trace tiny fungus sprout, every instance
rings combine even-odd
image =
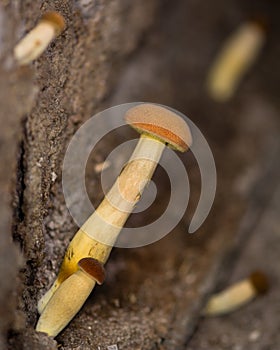
[[[50,336],[56,336],[68,323],[76,314],[78,312],[93,289],[95,285],[95,283],[102,284],[105,277],[105,273],[103,265],[98,260],[88,257],[81,259],[78,263],[78,270],[62,283],[46,307],[37,324],[36,329],[38,331],[47,333]]]
[[[24,65],[28,64],[32,61],[39,57],[44,51],[53,39],[59,35],[65,28],[65,21],[63,16],[56,12],[52,11],[44,14],[41,18],[38,24],[16,45],[14,49],[14,55],[19,65]]]
[[[266,293],[269,287],[268,281],[266,275],[259,271],[255,271],[248,278],[237,283],[229,287],[223,291],[215,295],[213,295],[207,303],[205,308],[203,311],[203,316],[216,316],[226,314],[234,311],[250,301],[258,295]]]
[[[45,312],[49,313],[49,306],[56,294],[60,285],[69,279],[72,274],[76,272],[79,261],[85,257],[91,257],[103,264],[107,261],[113,245],[126,221],[136,204],[139,200],[146,184],[150,181],[164,149],[166,144],[174,149],[185,152],[191,144],[192,140],[189,128],[185,121],[175,113],[161,106],[150,104],[141,104],[128,110],[125,116],[126,122],[141,134],[139,141],[133,153],[112,187],[99,206],[78,231],[70,243],[68,247],[57,278],[53,285],[39,301],[38,306],[38,310],[42,315],[40,323],[40,329],[42,329],[42,323],[45,318]],[[70,319],[66,314],[64,324],[67,324],[73,316],[73,314]],[[63,293],[68,293],[66,287],[63,287]],[[53,308],[54,316],[56,320],[56,313]],[[80,300],[81,304],[79,308],[84,303]]]
[[[214,62],[210,70],[207,81],[207,89],[210,96],[217,101],[225,101],[231,98],[235,92],[240,81],[249,68],[250,68],[257,58],[264,44],[265,38],[265,32],[263,26],[259,23],[255,21],[250,21],[250,22],[243,24],[228,40]]]

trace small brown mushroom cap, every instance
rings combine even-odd
[[[190,130],[186,122],[180,116],[166,108],[152,104],[140,104],[128,110],[125,115],[126,122],[140,133],[144,133],[152,136],[167,144],[176,150],[184,152],[189,148],[192,142],[192,138]]]
[[[49,11],[49,12],[44,13],[41,18],[41,21],[49,22],[50,23],[55,27],[56,35],[58,35],[64,30],[66,25],[64,17],[57,12],[53,11]]]
[[[267,292],[269,288],[269,283],[267,277],[263,272],[259,271],[254,271],[250,276],[250,280],[253,286],[257,293],[258,294],[263,294]]]
[[[103,283],[105,279],[105,270],[103,264],[101,263],[96,259],[90,257],[86,257],[86,258],[81,259],[78,263],[79,268],[84,272],[86,273],[92,278],[99,284]]]

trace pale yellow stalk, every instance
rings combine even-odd
[[[151,137],[142,135],[130,159],[124,168],[110,191],[96,210],[78,231],[70,243],[68,247],[58,275],[53,285],[50,289],[40,300],[38,304],[38,310],[41,314],[54,293],[62,282],[77,270],[79,260],[85,257],[92,257],[103,263],[107,261],[113,245],[119,234],[122,228],[137,202],[140,200],[142,192],[145,186],[151,179],[165,146],[163,143]]]

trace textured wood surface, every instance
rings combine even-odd
[[[67,29],[49,48],[46,53],[30,67],[18,68],[12,62],[9,69],[1,60],[1,71],[5,77],[0,85],[1,101],[1,120],[6,126],[1,129],[1,182],[8,199],[1,195],[1,227],[4,232],[0,266],[7,283],[0,288],[1,312],[1,333],[3,342],[8,328],[10,349],[54,349],[59,345],[61,349],[104,349],[116,343],[119,349],[183,349],[196,326],[203,303],[219,281],[223,281],[234,261],[234,257],[251,233],[277,184],[276,154],[279,149],[279,103],[277,85],[279,73],[267,69],[279,61],[279,48],[276,44],[279,26],[274,19],[274,11],[260,2],[250,6],[241,2],[216,0],[210,4],[200,1],[163,3],[157,8],[158,1],[130,1],[126,0],[89,2],[80,0],[73,2],[23,1],[16,7],[6,1],[0,9],[13,30],[7,37],[4,52],[5,59],[11,59],[11,48],[16,40],[32,27],[44,10],[57,9],[67,18]],[[189,173],[191,185],[191,202],[185,217],[171,234],[150,246],[134,249],[114,249],[107,266],[107,282],[93,293],[72,323],[54,340],[33,331],[37,319],[36,304],[38,299],[48,288],[56,275],[67,245],[77,229],[65,205],[61,184],[61,167],[67,144],[76,129],[88,118],[102,108],[130,101],[148,101],[169,105],[188,115],[204,133],[214,153],[218,175],[218,185],[216,199],[210,215],[199,231],[190,236],[186,232],[200,192],[199,170],[191,154],[182,157]],[[204,89],[205,77],[210,63],[224,38],[247,16],[260,10],[270,16],[272,27],[267,47],[259,61],[245,79],[234,99],[227,104],[216,104],[208,98]],[[87,183],[90,196],[94,203],[98,203],[103,195],[100,189],[100,174],[94,171],[96,164],[102,162],[118,140],[114,139],[100,146],[88,164]],[[151,210],[131,217],[129,224],[137,225],[150,220],[161,212],[163,205],[154,205]],[[166,203],[166,189],[169,181],[159,168],[155,175],[160,203]],[[13,215],[13,235],[22,253],[21,271],[15,257],[19,254],[11,241],[9,231]],[[19,302],[5,305],[6,294],[13,292]],[[14,192],[12,211],[9,205]],[[14,101],[22,101],[20,107]],[[16,165],[19,169],[14,177]]]

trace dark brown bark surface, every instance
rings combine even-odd
[[[271,73],[271,68],[279,58],[278,34],[279,25],[275,19],[276,1],[270,7],[258,2],[250,7],[235,1],[224,2],[217,0],[208,5],[202,1],[171,2],[118,0],[114,1],[80,1],[22,1],[20,6],[6,1],[0,8],[3,20],[1,42],[1,82],[0,86],[1,120],[0,168],[1,196],[0,208],[2,236],[0,251],[2,283],[0,289],[0,349],[5,349],[8,341],[10,349],[54,349],[59,345],[61,349],[105,349],[110,345],[117,344],[119,349],[182,349],[196,326],[200,311],[208,295],[219,281],[223,281],[238,252],[258,221],[278,181],[279,127],[278,72]],[[37,318],[36,303],[55,278],[67,245],[77,229],[65,205],[61,183],[62,162],[69,140],[81,124],[102,108],[131,101],[149,101],[168,105],[188,115],[204,133],[214,153],[218,175],[218,185],[216,199],[209,218],[194,236],[186,235],[188,225],[198,199],[200,188],[199,170],[191,154],[182,157],[187,167],[191,182],[191,203],[186,215],[173,232],[162,240],[146,247],[135,249],[115,249],[106,267],[107,279],[103,286],[97,288],[69,326],[54,340],[34,331]],[[215,53],[227,35],[247,17],[260,12],[267,15],[271,26],[266,47],[260,59],[244,80],[237,94],[228,104],[218,104],[210,100],[205,91],[205,76]],[[32,28],[42,13],[50,8],[58,11],[66,17],[67,28],[49,47],[41,57],[28,67],[17,67],[12,60],[12,48],[17,40]],[[93,202],[98,203],[103,195],[100,189],[100,176],[94,166],[103,161],[114,145],[115,139],[99,148],[88,165],[88,189]],[[132,216],[129,223],[137,225],[162,212],[160,205],[138,216]],[[163,202],[166,184],[158,170],[155,175],[159,197]]]

